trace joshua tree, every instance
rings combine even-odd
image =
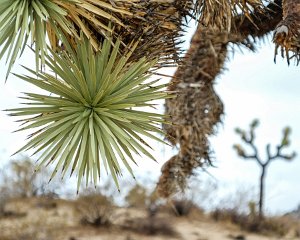
[[[41,152],[40,165],[56,163],[53,177],[60,168],[64,174],[70,169],[77,172],[79,186],[82,178],[91,179],[96,184],[100,176],[100,169],[102,165],[110,172],[118,187],[118,178],[121,174],[120,160],[133,175],[129,161],[135,163],[134,154],[142,154],[153,158],[147,149],[151,146],[142,138],[143,135],[161,141],[153,133],[164,133],[160,128],[160,124],[165,124],[165,131],[171,143],[180,145],[180,152],[164,165],[158,187],[160,194],[167,197],[179,187],[184,187],[186,178],[190,176],[195,168],[210,162],[208,136],[213,133],[214,126],[219,122],[223,109],[222,103],[216,94],[213,87],[214,79],[222,70],[227,54],[229,41],[254,50],[256,42],[252,40],[261,37],[275,29],[274,42],[298,61],[299,57],[299,0],[273,1],[251,0],[154,0],[150,1],[138,0],[2,0],[0,7],[0,58],[7,54],[8,66],[6,78],[8,77],[18,56],[22,54],[31,38],[31,47],[35,51],[36,69],[27,69],[29,75],[16,76],[50,93],[44,95],[32,93],[25,93],[26,107],[10,110],[12,116],[23,117],[18,120],[25,124],[20,130],[36,129],[29,136],[29,140],[20,151],[34,149],[35,153]],[[199,25],[185,58],[181,57],[181,50],[178,46],[187,18],[197,19]],[[146,80],[160,68],[174,65],[179,67],[167,91],[156,81]],[[153,107],[152,100],[170,98],[170,92],[180,94],[166,102],[166,116],[138,107]],[[171,121],[165,117],[169,115],[172,117]],[[49,73],[44,69],[50,69],[53,73]]]
[[[192,39],[190,47],[182,63],[178,68],[171,81],[169,89],[180,93],[177,97],[166,100],[166,114],[171,116],[173,124],[163,126],[172,145],[179,146],[179,153],[166,162],[162,168],[162,173],[157,186],[158,191],[161,196],[168,197],[180,189],[185,189],[186,181],[193,173],[195,168],[210,164],[210,146],[207,138],[216,131],[216,125],[220,122],[223,111],[223,106],[222,102],[214,90],[214,79],[221,73],[229,51],[229,43],[245,46],[251,50],[255,50],[255,46],[260,39],[271,33],[272,30],[276,29],[273,40],[277,47],[282,47],[282,56],[289,52],[288,63],[292,57],[298,64],[299,56],[299,39],[297,29],[299,29],[299,17],[300,1],[283,1],[279,0],[269,1],[266,6],[260,1],[217,1],[201,0],[197,5],[200,10],[200,23]],[[242,10],[242,14],[238,14],[237,8]]]
[[[250,125],[249,131],[247,132],[239,128],[235,129],[236,133],[240,136],[242,141],[246,144],[252,149],[252,153],[248,154],[241,145],[237,144],[233,146],[239,156],[244,159],[248,159],[255,160],[258,165],[259,165],[261,169],[261,173],[259,181],[259,218],[263,218],[264,195],[265,189],[265,181],[266,173],[267,169],[271,162],[278,159],[282,159],[287,161],[291,161],[296,157],[296,153],[292,152],[291,154],[287,154],[283,153],[283,150],[290,145],[290,141],[289,136],[290,138],[291,128],[287,127],[283,129],[283,136],[280,144],[277,145],[275,153],[271,154],[271,145],[269,144],[266,145],[266,159],[263,161],[259,155],[258,150],[254,142],[255,138],[255,129],[259,124],[258,120],[254,120]]]

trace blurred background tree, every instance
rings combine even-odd
[[[49,184],[49,180],[51,175],[49,169],[42,169],[38,171],[35,171],[35,165],[34,160],[26,156],[21,155],[16,159],[11,161],[5,166],[0,170],[0,216],[6,214],[5,206],[10,200],[15,199],[22,199],[27,198],[42,197],[51,199],[56,198],[61,194],[61,189],[64,189],[64,181],[60,179],[56,179]]]
[[[288,126],[283,129],[283,134],[281,142],[277,145],[274,153],[271,152],[271,145],[269,144],[266,145],[266,160],[261,159],[259,154],[258,149],[254,142],[256,137],[255,130],[259,124],[259,121],[255,118],[250,125],[250,129],[248,131],[240,129],[241,128],[236,128],[235,131],[240,137],[243,143],[247,145],[251,148],[252,152],[248,154],[245,149],[240,144],[236,144],[232,147],[237,151],[238,156],[246,160],[248,159],[253,160],[260,166],[261,170],[260,178],[259,183],[259,216],[261,220],[264,215],[263,211],[264,203],[265,181],[266,173],[267,169],[271,162],[278,159],[289,161],[293,160],[296,156],[296,151],[289,154],[282,153],[284,149],[290,146],[290,138],[291,130]]]

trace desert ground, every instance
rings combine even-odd
[[[94,201],[50,199],[43,197],[35,197],[37,198],[14,199],[8,202],[4,208],[4,214],[0,219],[0,240],[151,240],[161,240],[165,239],[174,240],[231,240],[229,239],[251,240],[300,239],[291,231],[284,236],[280,236],[270,233],[264,235],[242,231],[238,226],[227,221],[215,222],[209,215],[202,212],[198,209],[190,209],[189,213],[185,216],[180,216],[168,208],[157,210],[154,214],[140,208],[128,207],[106,207],[105,203],[98,205]]]

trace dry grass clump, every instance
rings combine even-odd
[[[295,237],[300,238],[300,226],[298,226],[297,228],[296,226],[295,233]]]
[[[143,218],[139,218],[131,219],[126,221],[126,225],[123,226],[124,229],[132,231],[138,233],[151,236],[160,235],[171,237],[174,237],[178,235],[174,228],[173,228],[172,224],[169,219],[161,218],[150,216],[149,217]]]
[[[23,219],[19,221],[14,222],[14,224],[8,227],[7,227],[0,225],[0,240],[54,240],[56,239],[57,227],[52,225],[48,222],[48,216],[46,215],[39,215],[38,218],[33,219],[31,218]]]
[[[50,184],[48,183],[50,176],[49,172],[45,170],[38,172],[34,172],[35,166],[32,160],[27,157],[21,157],[20,159],[11,161],[7,166],[0,171],[0,217],[22,217],[27,215],[23,213],[19,213],[12,211],[7,211],[5,208],[6,204],[15,199],[29,198],[33,198],[37,197],[36,200],[38,201],[36,206],[46,208],[53,208],[57,206],[54,200],[58,195],[56,192],[62,186],[63,182],[59,182],[60,186],[57,182]]]
[[[155,190],[147,189],[146,187],[142,186],[139,184],[135,184],[129,191],[124,200],[125,200],[129,207],[142,208],[148,211],[148,213],[154,215],[164,203],[164,201],[159,201],[162,200],[157,194]]]
[[[0,188],[0,193],[1,191],[0,198],[0,218],[5,216],[6,212],[5,214],[5,206],[9,200],[10,199],[9,195],[7,195],[4,191],[3,193],[2,188]]]
[[[63,181],[54,181],[49,185],[50,172],[45,169],[39,171],[35,171],[35,165],[32,159],[25,157],[21,157],[20,159],[14,160],[9,163],[0,173],[0,193],[1,191],[0,201],[3,198],[27,198],[40,196],[50,198],[54,198],[58,196],[57,190],[63,187]]]
[[[250,229],[249,230],[253,232],[259,232],[263,234],[274,234],[280,236],[286,236],[289,232],[290,231],[292,226],[290,225],[288,220],[280,217],[268,217],[264,219],[256,225],[254,225],[254,228]]]
[[[112,200],[108,197],[101,194],[92,193],[92,194],[81,196],[77,199],[75,203],[76,209],[77,210],[79,214],[80,222],[82,225],[89,225],[95,227],[100,227],[107,226],[105,227],[112,225],[111,220],[114,204],[113,206]]]
[[[146,208],[148,201],[148,197],[147,190],[145,187],[138,184],[136,184],[130,189],[128,193],[125,197],[125,199],[124,199],[129,206],[130,207],[142,208]]]
[[[37,203],[36,201],[35,207],[44,209],[46,210],[55,209],[59,206],[58,205],[55,199],[54,199],[50,197],[40,197],[38,198],[37,199]]]
[[[297,236],[297,225],[291,218],[285,217],[265,217],[264,219],[260,219],[258,215],[255,216],[237,212],[235,209],[217,209],[213,211],[212,210],[211,215],[212,219],[216,221],[221,221],[230,222],[234,224],[239,226],[241,229],[246,231],[268,235],[274,235],[282,237],[287,235],[288,233],[293,232],[292,235]],[[299,228],[299,222],[298,225]]]
[[[8,218],[10,219],[23,218],[27,216],[27,213],[21,212],[20,213],[18,212],[4,210],[2,213],[2,216],[1,214],[0,219],[3,218],[8,219]]]
[[[192,200],[184,199],[175,199],[177,200],[172,200],[171,205],[171,207],[172,213],[179,217],[189,216],[191,213],[196,214],[203,213],[203,210],[198,207]]]

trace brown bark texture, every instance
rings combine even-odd
[[[258,12],[254,11],[250,18],[246,18],[243,14],[236,17],[235,16],[234,23],[236,27],[236,32],[240,33],[243,37],[247,38],[250,36],[253,38],[262,38],[275,28],[283,18],[282,11],[282,0],[276,0],[269,3],[266,7],[264,11],[260,11]],[[254,21],[250,21],[251,18]]]
[[[283,18],[281,22],[277,26],[275,30],[273,40],[276,46],[275,59],[276,60],[277,51],[280,46],[281,52],[282,57],[286,57],[289,64],[293,57],[298,65],[300,61],[300,0],[283,0],[282,4],[283,12]],[[291,51],[292,55],[289,55]]]
[[[214,79],[220,72],[223,66],[226,56],[226,46],[229,40],[226,31],[223,35],[216,29],[199,26],[192,40],[191,45],[183,65],[179,67],[171,82],[170,90],[178,92],[177,97],[166,101],[166,113],[171,116],[172,125],[165,125],[165,129],[169,141],[174,145],[179,144],[180,148],[179,153],[171,158],[162,168],[162,174],[159,180],[158,187],[158,194],[163,197],[168,197],[180,188],[185,189],[186,180],[192,173],[195,168],[202,166],[204,162],[210,162],[209,147],[207,136],[213,133],[215,124],[220,121],[220,117],[223,112],[223,104],[215,92],[213,87]]]
[[[228,43],[231,42],[238,44],[243,43],[252,50],[255,44],[253,39],[262,37],[269,33],[280,21],[282,17],[281,8],[281,1],[278,0],[269,4],[264,11],[253,12],[253,15],[247,17],[241,16],[235,17],[231,33],[229,32],[220,25],[205,26],[200,23],[192,39],[190,47],[181,65],[177,70],[171,82],[169,90],[177,92],[177,97],[166,100],[165,109],[166,114],[171,116],[172,125],[165,125],[164,129],[166,132],[168,141],[173,145],[179,147],[179,153],[164,164],[161,170],[161,176],[157,185],[157,191],[160,196],[166,198],[170,197],[179,190],[184,190],[186,186],[188,178],[193,174],[195,169],[211,163],[210,148],[208,137],[215,133],[217,123],[221,122],[221,117],[223,113],[223,106],[222,102],[214,90],[214,82],[216,77],[222,72],[225,60],[226,60]]]
[[[234,24],[234,18],[242,12],[243,17],[254,23],[253,12],[259,13],[263,13],[266,9],[265,8],[262,0],[217,0],[219,1],[213,0],[197,0],[195,5],[196,11],[200,16],[199,21],[205,26],[215,27],[230,32],[236,27]]]

